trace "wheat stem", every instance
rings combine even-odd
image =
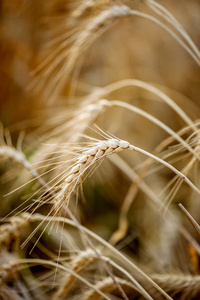
[[[134,79],[125,79],[111,84],[104,87],[106,94],[111,93],[114,91],[130,86],[134,86],[139,87],[148,91],[157,96],[161,99],[168,105],[184,120],[187,125],[191,126],[191,130],[192,128],[197,133],[198,129],[194,123],[184,111],[168,96],[160,90],[152,85],[146,82]]]
[[[158,119],[141,109],[129,104],[129,103],[124,102],[117,100],[107,101],[109,100],[104,100],[105,105],[110,107],[115,106],[117,106],[125,108],[138,114],[144,117],[152,122],[157,125],[165,131],[175,139],[180,142],[183,146],[199,160],[200,160],[200,157],[198,153],[184,140],[175,132],[165,124]]]

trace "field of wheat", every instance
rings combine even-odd
[[[200,299],[200,105],[200,92],[200,4],[198,0],[167,1],[159,0],[34,0],[1,0],[0,5],[1,20],[0,39],[0,151],[0,300],[102,300],[143,300],[195,300]]]

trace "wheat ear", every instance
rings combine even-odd
[[[97,282],[95,286],[96,288],[96,289],[108,294],[113,292],[116,290],[116,286],[114,285],[112,280],[108,277],[105,278]],[[82,300],[100,300],[102,299],[100,295],[95,292],[95,290],[91,290],[86,292],[85,292],[82,298]],[[116,277],[116,279],[120,285],[124,288],[130,288],[133,290],[137,291],[137,288],[132,284],[126,280],[118,277]]]
[[[197,299],[200,292],[200,276],[195,276],[183,274],[153,274],[151,277],[162,288],[168,293],[170,294],[170,296],[176,299],[184,300],[189,299]],[[154,295],[153,295],[155,299],[159,299],[157,292],[156,290]]]
[[[90,166],[96,163],[109,155],[120,152],[126,149],[132,150],[131,145],[127,141],[115,139],[107,139],[109,140],[101,141],[96,143],[89,149],[83,152],[77,159],[74,165],[71,169],[66,179],[60,192],[57,194],[56,199],[55,208],[60,209],[65,202],[69,200],[70,196],[76,185],[79,181],[81,176]]]
[[[96,255],[92,249],[88,249],[85,251],[83,251],[78,254],[71,262],[72,270],[77,274],[86,267],[94,262],[98,259]],[[74,274],[71,274],[67,273],[62,279],[60,283],[60,287],[55,294],[53,299],[61,299],[69,294],[73,287],[76,282],[77,278],[72,275]],[[112,278],[111,281],[113,282]]]
[[[4,256],[0,259],[3,261],[3,264],[0,265],[0,291],[2,286],[6,281],[6,280],[16,275],[17,269],[17,267],[13,260],[12,261],[13,257],[8,253],[6,252],[0,255]]]
[[[8,278],[10,277],[13,272],[15,272],[14,270],[15,264],[14,266],[11,262],[10,264],[7,263],[0,266],[0,285],[2,285],[7,279]]]
[[[8,159],[14,161],[22,166],[31,173],[33,177],[35,177],[42,186],[44,186],[46,185],[45,181],[41,178],[37,172],[37,171],[34,170],[29,162],[26,158],[23,152],[18,150],[11,146],[5,145],[0,147],[0,157],[2,157],[4,159]]]
[[[5,245],[9,245],[13,238],[17,237],[22,230],[25,229],[30,222],[28,213],[23,213],[18,216],[14,216],[9,219],[10,223],[11,224],[4,224],[0,226],[0,246]]]

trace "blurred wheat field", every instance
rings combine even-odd
[[[131,1],[87,0],[11,1],[1,0],[0,5],[1,18],[0,43],[0,194],[0,300],[68,299],[72,300],[163,299],[200,299],[200,236],[199,202],[200,198],[199,172],[200,146],[199,140],[200,116],[199,98],[200,90],[200,30],[200,5],[198,0],[187,1],[155,0]]]

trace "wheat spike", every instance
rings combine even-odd
[[[12,278],[15,276],[16,278],[17,267],[16,262],[15,264],[16,258],[13,254],[11,254],[6,251],[2,251],[0,257],[0,291],[4,283],[6,283],[7,280]]]
[[[15,263],[14,265],[11,261],[10,263],[6,263],[0,266],[0,286],[14,273],[16,272],[16,268]]]
[[[72,270],[77,274],[86,267],[94,262],[98,259],[96,255],[92,249],[88,249],[85,251],[80,252],[78,256],[75,257],[70,263],[71,267],[72,265]],[[60,283],[60,287],[56,293],[53,299],[62,299],[62,298],[67,296],[72,289],[77,279],[71,274],[67,273],[62,279]]]
[[[29,214],[27,213],[22,213],[22,214],[18,216],[14,216],[9,219],[10,223],[8,224],[4,224],[0,226],[0,246],[5,245],[9,245],[13,238],[17,237],[17,236],[20,232],[22,230],[25,228],[26,228],[30,221],[29,220]]]
[[[44,181],[39,175],[32,167],[28,160],[26,158],[23,152],[18,150],[11,146],[5,145],[4,145],[0,147],[0,157],[2,157],[4,159],[9,159],[14,161],[19,164],[31,173],[33,177],[35,177],[41,185],[45,185],[45,183]]]
[[[200,276],[195,276],[183,274],[154,274],[150,277],[173,298],[182,300],[197,299],[200,292]],[[155,299],[160,299],[158,294],[155,290],[152,295]]]
[[[97,289],[105,293],[109,293],[108,294],[113,292],[116,290],[116,286],[111,279],[112,278],[107,277],[97,282],[95,286]],[[82,300],[101,300],[102,298],[101,296],[94,291],[90,290],[90,291],[85,292],[82,298]],[[117,282],[121,285],[124,289],[127,288],[131,289],[133,293],[133,290],[136,291],[137,291],[137,289],[133,284],[126,280],[118,277],[116,277]]]
[[[24,154],[13,147],[12,146],[4,145],[0,147],[0,157],[4,158],[2,159],[7,159],[12,160],[18,163],[23,166],[27,165],[27,162]]]
[[[61,192],[59,192],[56,198],[55,207],[59,207],[58,208],[62,207],[63,201],[68,201],[70,196],[76,185],[79,181],[82,174],[92,165],[109,155],[120,152],[126,149],[132,150],[131,146],[127,141],[115,139],[107,139],[109,140],[101,141],[96,143],[89,149],[83,152],[77,159],[74,165],[71,169],[68,175],[65,180],[65,182],[63,185]]]

